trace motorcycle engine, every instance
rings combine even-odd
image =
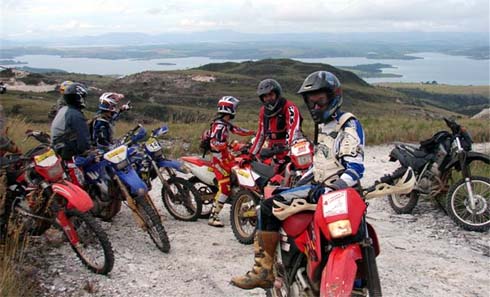
[[[435,183],[435,177],[436,175],[430,171],[426,171],[420,180],[418,181],[417,186],[419,191],[423,193],[428,194],[432,191],[432,188]]]

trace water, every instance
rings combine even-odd
[[[458,85],[490,85],[490,60],[475,60],[460,56],[453,56],[437,53],[418,53],[410,55],[424,58],[413,60],[403,60],[387,59],[375,60],[362,57],[320,58],[297,58],[296,60],[307,62],[319,62],[337,66],[353,66],[361,64],[369,64],[378,63],[389,64],[395,67],[383,69],[384,73],[399,74],[403,77],[389,78],[370,78],[364,79],[370,83],[383,82],[423,82],[435,80],[439,83]],[[236,62],[241,62],[245,60],[211,59],[207,57],[196,57],[143,60],[132,60],[128,59],[114,60],[87,58],[63,58],[59,56],[43,55],[27,55],[15,57],[15,60],[28,62],[26,66],[37,68],[54,68],[72,72],[107,75],[112,74],[126,75],[149,70],[173,70],[186,69],[201,66],[209,63]],[[158,63],[170,63],[176,65],[158,65]]]
[[[370,83],[383,82],[423,82],[436,80],[439,83],[458,85],[490,85],[490,60],[476,60],[461,56],[454,56],[437,53],[417,53],[409,55],[424,58],[413,60],[403,60],[387,59],[375,60],[362,57],[333,58],[311,59],[300,59],[305,62],[317,62],[329,64],[336,66],[353,66],[363,64],[369,64],[378,63],[389,64],[396,68],[386,68],[382,69],[382,73],[390,73],[402,75],[402,77],[384,78],[366,78],[365,80]]]

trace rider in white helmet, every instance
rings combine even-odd
[[[214,199],[214,204],[208,224],[215,227],[223,227],[223,223],[219,220],[219,214],[230,194],[230,178],[231,168],[233,164],[233,157],[229,151],[228,137],[230,132],[237,135],[244,136],[249,136],[255,134],[255,131],[244,129],[234,126],[231,122],[235,116],[239,100],[232,96],[223,96],[218,102],[218,108],[217,117],[212,121],[210,132],[210,150],[213,156],[212,160],[215,174],[218,184],[219,190]]]

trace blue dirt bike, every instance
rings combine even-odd
[[[161,193],[161,198],[163,203],[168,211],[175,219],[185,221],[195,221],[200,216],[202,209],[202,202],[198,191],[184,178],[177,176],[176,171],[183,173],[188,173],[186,167],[180,162],[166,158],[163,152],[163,149],[158,139],[168,132],[168,127],[165,125],[152,131],[148,138],[146,131],[143,126],[137,125],[138,133],[145,136],[135,141],[131,140],[131,135],[127,134],[123,137],[123,141],[130,142],[132,151],[129,158],[139,176],[146,183],[147,187],[151,189],[151,181],[158,178],[162,186]]]
[[[130,162],[129,157],[134,149],[128,146],[132,142],[136,142],[145,137],[145,134],[140,133],[136,133],[137,129],[134,129],[128,133],[130,141],[120,140],[117,144],[113,145],[109,151],[104,153],[101,160],[111,180],[108,191],[114,196],[125,202],[132,211],[135,219],[142,228],[147,231],[153,241],[160,250],[166,253],[170,251],[170,243],[158,212],[156,208],[148,194],[148,188],[145,182],[140,178]]]

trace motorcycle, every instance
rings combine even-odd
[[[94,207],[90,210],[93,216],[100,218],[104,221],[109,221],[121,210],[121,201],[117,196],[117,191],[110,191],[112,180],[106,171],[107,161],[101,158],[101,152],[97,151],[89,157],[74,156],[73,160],[64,161],[64,167],[67,175],[71,181],[78,186],[83,188],[88,192],[94,203]],[[31,137],[43,144],[49,144],[51,139],[49,134],[40,131],[26,130],[26,139]]]
[[[234,234],[240,243],[245,244],[252,244],[257,226],[257,208],[264,197],[269,197],[274,190],[278,188],[298,186],[309,182],[313,177],[312,165],[313,157],[313,145],[305,139],[303,139],[293,144],[289,150],[289,154],[282,163],[282,169],[273,163],[269,165],[256,161],[240,166],[238,164],[232,168],[232,174],[231,178],[238,191],[233,192],[230,216],[231,226]],[[283,151],[288,150],[287,146],[273,150],[265,150],[261,155],[262,159],[267,159]]]
[[[155,245],[163,252],[168,253],[170,249],[170,243],[165,230],[162,224],[160,215],[148,194],[148,188],[143,180],[138,175],[130,163],[129,157],[135,149],[127,146],[132,142],[137,142],[145,137],[146,133],[140,130],[137,134],[138,126],[129,132],[130,140],[125,142],[121,141],[112,146],[110,150],[103,154],[103,158],[107,163],[106,169],[112,181],[109,191],[114,191],[114,196],[123,200],[132,211],[134,218],[143,230],[147,231]]]
[[[63,179],[64,172],[61,159],[49,146],[39,145],[22,156],[18,155],[9,155],[0,159],[0,167],[7,172],[8,187],[6,193],[6,203],[5,208],[8,219],[7,226],[3,226],[3,231],[16,229],[34,236],[38,236],[42,234],[52,226],[60,228],[68,242],[83,264],[94,273],[107,274],[112,270],[114,262],[114,255],[111,244],[106,233],[90,214],[89,212],[93,205],[91,198],[84,190],[72,183]]]
[[[202,202],[196,189],[187,180],[176,175],[176,170],[183,173],[188,173],[187,168],[180,162],[173,160],[167,159],[163,153],[163,149],[157,138],[165,135],[168,131],[168,127],[165,125],[152,131],[150,136],[147,140],[140,144],[136,143],[133,144],[135,148],[134,153],[129,157],[138,174],[146,184],[149,189],[151,189],[151,181],[157,177],[162,184],[161,195],[162,200],[167,210],[175,219],[185,221],[195,221],[201,213],[202,207]],[[164,172],[169,178],[163,177]],[[141,126],[139,126],[141,130],[145,129]],[[127,134],[124,138],[129,138]]]
[[[189,156],[185,156],[178,159],[183,163],[185,167],[192,175],[188,180],[192,187],[197,190],[197,193],[201,199],[202,209],[199,218],[208,219],[211,213],[214,199],[216,194],[219,190],[217,185],[217,181],[214,172],[214,166],[211,161],[204,159],[204,157]],[[241,155],[246,145],[242,143],[234,142],[231,148],[232,153],[235,157]],[[227,203],[231,203],[230,199]]]
[[[281,236],[280,243],[277,248],[276,261],[273,267],[275,278],[273,287],[267,290],[267,296],[281,297],[294,296],[365,296],[376,297],[383,296],[377,267],[376,258],[380,252],[379,243],[375,230],[366,220],[367,199],[386,195],[388,193],[406,193],[411,191],[415,182],[415,178],[411,169],[404,171],[399,170],[391,176],[385,176],[375,185],[359,192],[353,188],[349,188],[331,192],[321,195],[317,204],[310,203],[305,199],[295,199],[289,204],[274,201],[277,207],[273,209],[273,214],[282,221]],[[279,189],[274,193],[280,193]],[[391,184],[396,180],[396,184]],[[334,181],[333,177],[330,182]]]
[[[417,177],[417,182],[412,193],[389,195],[389,202],[394,211],[401,214],[411,212],[417,204],[419,197],[435,198],[437,195],[447,193],[445,209],[454,222],[466,230],[483,232],[490,229],[490,178],[486,176],[473,176],[470,170],[471,163],[478,161],[490,164],[490,156],[472,151],[472,140],[468,132],[461,126],[453,120],[443,118],[446,124],[452,132],[444,131],[439,131],[430,138],[421,142],[419,147],[403,144],[397,145],[390,153],[390,161],[399,161],[403,168],[412,167]],[[454,172],[461,172],[462,178],[456,181],[450,186]]]
[[[121,202],[125,202],[132,211],[135,219],[142,229],[146,230],[157,247],[166,254],[170,249],[170,244],[157,209],[148,194],[148,189],[145,183],[136,173],[129,160],[129,156],[134,152],[135,148],[128,147],[129,144],[137,142],[145,138],[147,132],[143,130],[136,134],[140,126],[130,131],[106,153],[97,152],[86,157],[80,156],[74,157],[75,162],[67,162],[68,175],[72,181],[81,185],[86,184],[94,195],[95,206],[93,213],[97,216],[107,220],[111,219],[120,209]],[[49,137],[47,133],[36,131],[27,134],[45,144]],[[80,172],[78,168],[84,168],[87,179]]]

